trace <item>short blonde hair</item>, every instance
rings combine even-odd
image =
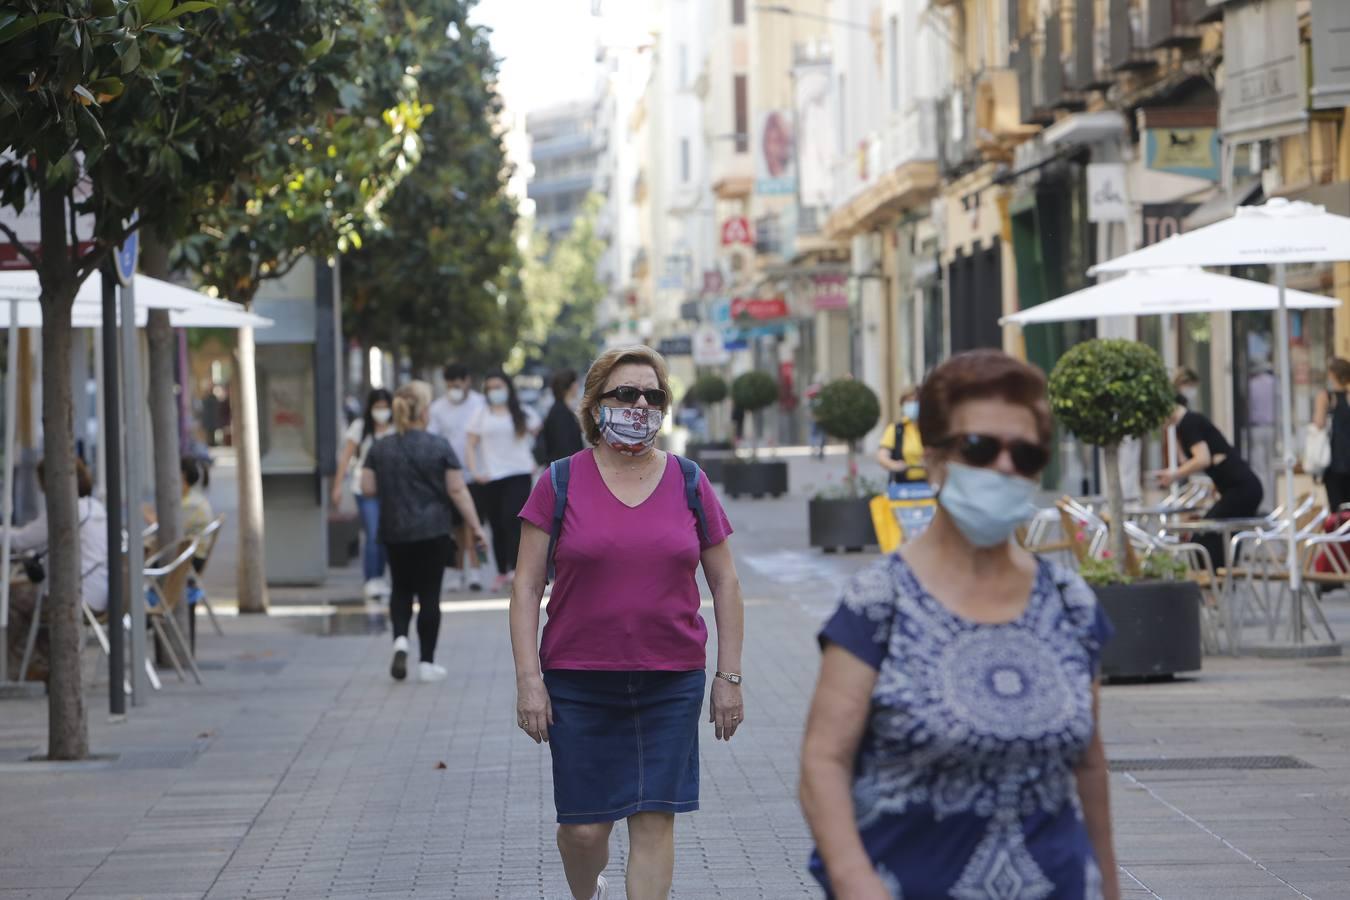
[[[407,383],[398,388],[394,395],[392,406],[394,424],[399,434],[403,434],[412,429],[418,424],[426,413],[432,401],[432,389],[425,381],[415,380]]]
[[[580,411],[580,418],[586,440],[593,446],[600,442],[600,432],[593,413],[600,405],[600,397],[614,370],[620,366],[630,364],[650,367],[656,374],[659,387],[666,393],[667,403],[662,408],[663,413],[668,412],[671,394],[667,363],[659,352],[645,346],[636,346],[606,351],[594,361],[586,375]]]

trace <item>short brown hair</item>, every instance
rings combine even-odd
[[[1045,376],[1040,370],[999,350],[983,349],[957,354],[936,367],[923,382],[919,392],[919,429],[924,446],[937,446],[949,437],[951,412],[960,404],[972,400],[997,399],[1025,407],[1033,413],[1041,445],[1050,446],[1053,429]]]
[[[592,446],[600,442],[600,432],[593,413],[600,404],[600,396],[613,371],[620,366],[628,364],[648,366],[655,372],[660,388],[666,393],[667,403],[662,409],[663,413],[668,411],[671,391],[669,383],[668,368],[663,356],[653,349],[643,346],[635,346],[607,351],[599,356],[592,364],[586,375],[580,411],[580,418],[586,439]]]
[[[1335,378],[1338,383],[1344,386],[1350,385],[1350,362],[1343,358],[1335,357],[1330,362],[1328,367],[1331,375]]]
[[[93,492],[93,478],[82,458],[76,456],[75,465],[78,496],[82,498],[91,496]],[[45,459],[38,461],[36,468],[36,474],[39,484],[45,492]]]

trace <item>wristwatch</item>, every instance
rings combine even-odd
[[[738,673],[728,673],[720,671],[715,672],[715,677],[721,678],[734,685],[741,685],[742,681],[742,676]]]

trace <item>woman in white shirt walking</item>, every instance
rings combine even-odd
[[[370,449],[375,441],[393,432],[391,396],[386,389],[374,389],[369,393],[363,418],[352,421],[345,434],[342,450],[332,484],[331,506],[336,509],[340,504],[343,487],[347,485],[355,497],[363,534],[362,559],[365,597],[369,600],[387,598],[390,588],[384,577],[386,566],[385,550],[378,537],[380,503],[377,497],[363,495],[360,484],[361,472]]]
[[[469,422],[466,467],[475,483],[480,485],[483,510],[492,529],[494,556],[499,574],[493,585],[494,592],[503,589],[513,580],[521,529],[519,513],[529,497],[534,470],[533,441],[540,427],[539,418],[534,412],[521,406],[513,384],[502,371],[490,373],[483,382],[487,405]]]

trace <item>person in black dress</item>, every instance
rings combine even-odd
[[[536,460],[541,466],[547,466],[556,460],[570,457],[584,448],[584,444],[580,424],[575,411],[579,396],[579,380],[575,370],[563,369],[554,373],[551,379],[551,388],[555,401],[546,416],[539,434],[536,439],[534,451]]]
[[[1346,397],[1350,384],[1350,362],[1342,358],[1335,358],[1329,363],[1328,390],[1315,398],[1314,423],[1320,430],[1330,428],[1331,460],[1323,477],[1328,499],[1328,506],[1332,513],[1340,511],[1342,505],[1350,502],[1350,397]]]
[[[1210,519],[1245,518],[1257,515],[1263,499],[1263,489],[1259,479],[1213,423],[1205,416],[1188,408],[1189,399],[1178,393],[1176,407],[1167,422],[1175,427],[1179,449],[1186,459],[1176,468],[1155,473],[1159,484],[1165,488],[1177,481],[1202,472],[1211,479],[1220,497],[1204,516]],[[1220,534],[1197,535],[1196,541],[1207,548],[1216,568],[1224,564],[1223,539]]]

